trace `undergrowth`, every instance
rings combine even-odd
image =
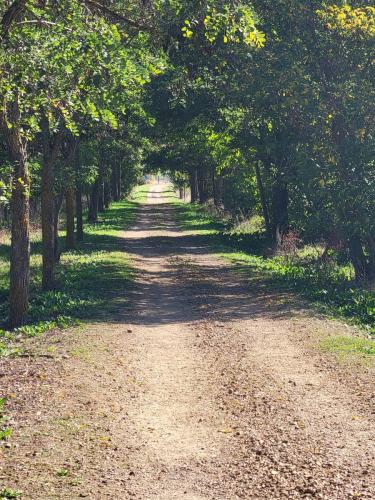
[[[283,256],[267,256],[267,240],[262,232],[245,233],[242,226],[238,232],[216,217],[209,214],[204,207],[176,202],[177,216],[178,221],[184,229],[199,234],[207,240],[221,256],[234,263],[240,272],[256,274],[258,278],[267,280],[269,285],[296,293],[316,304],[323,311],[334,316],[343,318],[363,327],[371,334],[375,336],[375,292],[356,285],[353,281],[351,273],[348,265],[340,265],[334,262],[327,264],[321,264],[317,258],[310,253],[302,251],[298,254],[290,258]]]
[[[57,290],[41,293],[41,243],[37,236],[33,238],[31,261],[31,280],[29,320],[28,324],[11,332],[5,330],[7,309],[9,261],[9,248],[3,244],[0,255],[0,315],[3,319],[3,328],[0,332],[0,356],[17,354],[18,350],[11,344],[13,339],[23,335],[35,336],[56,328],[64,328],[77,324],[82,321],[99,319],[107,311],[115,297],[123,296],[127,284],[133,277],[126,254],[121,248],[121,232],[132,224],[135,218],[139,204],[145,200],[149,186],[141,186],[134,191],[131,199],[115,203],[99,217],[98,223],[85,226],[84,242],[78,244],[76,250],[63,253],[57,269]],[[60,242],[62,249],[64,242],[62,238]]]

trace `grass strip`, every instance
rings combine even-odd
[[[132,278],[132,272],[126,252],[122,248],[122,232],[134,223],[140,203],[146,201],[149,185],[137,187],[129,199],[115,203],[99,217],[98,223],[85,226],[85,234],[84,241],[78,244],[76,249],[62,254],[60,263],[57,267],[57,289],[50,292],[41,292],[41,240],[36,236],[32,243],[30,304],[29,323],[13,332],[0,329],[0,355],[8,355],[17,353],[11,342],[15,336],[23,335],[34,336],[55,328],[64,328],[88,320],[92,321],[99,320],[108,312],[118,299],[125,300],[127,287]],[[9,280],[9,245],[3,245],[0,257],[0,316],[6,321]]]

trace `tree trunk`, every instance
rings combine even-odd
[[[117,164],[117,184],[118,196],[118,200],[119,202],[122,198],[122,171],[120,163],[118,166]]]
[[[358,235],[354,235],[349,238],[348,244],[350,257],[350,258],[354,268],[355,272],[355,276],[356,280],[361,281],[365,280],[367,277],[367,264],[366,257],[364,253],[362,243],[360,238]]]
[[[288,206],[289,202],[288,191],[286,182],[278,179],[275,184],[272,191],[272,214],[273,218],[272,231],[274,242],[279,246],[282,242],[283,236],[288,229],[289,222],[288,217]]]
[[[98,207],[99,185],[99,179],[97,179],[93,185],[92,188],[90,199],[88,215],[88,222],[92,223],[96,223],[98,218]]]
[[[110,207],[111,201],[111,194],[110,185],[108,181],[105,181],[104,184],[104,208],[107,209]]]
[[[214,183],[214,200],[215,206],[220,207],[222,208],[223,204],[223,190],[224,184],[223,179],[224,178],[215,176]]]
[[[203,204],[207,202],[209,198],[208,180],[207,171],[201,168],[200,168],[197,173],[198,180],[199,202],[201,204]]]
[[[270,237],[272,234],[272,230],[270,221],[269,212],[266,196],[264,187],[261,175],[260,166],[259,162],[257,160],[255,163],[255,169],[257,182],[262,208],[264,219],[267,233]]]
[[[198,191],[197,172],[195,168],[189,175],[189,179],[191,195],[191,203],[196,203],[198,200]]]
[[[371,236],[369,236],[367,240],[368,240],[368,248],[369,256],[368,267],[368,271],[367,273],[370,280],[373,281],[375,280],[375,238]]]
[[[59,217],[62,204],[63,200],[63,195],[61,192],[58,197],[57,197],[55,201],[54,214],[54,228],[55,246],[54,251],[55,249],[55,262],[58,263],[60,259],[61,253],[59,247]]]
[[[117,174],[117,165],[115,165],[112,167],[111,178],[111,189],[113,201],[117,202],[118,201],[119,201],[118,189]]]
[[[216,176],[216,172],[214,167],[212,170],[212,187],[214,204],[217,208],[218,207],[220,202],[219,201],[217,189]]]
[[[41,193],[42,215],[42,235],[43,249],[42,254],[43,258],[42,281],[42,286],[43,290],[52,290],[55,286],[54,268],[55,262],[55,237],[54,214],[54,197],[52,187],[54,177],[53,172],[53,165],[49,159],[45,158],[42,167],[42,189]]]
[[[30,251],[29,222],[29,201],[30,183],[27,160],[27,141],[22,137],[20,129],[18,125],[20,118],[20,114],[17,100],[8,107],[8,119],[12,124],[12,128],[4,127],[6,137],[12,159],[14,164],[13,171],[12,196],[11,207],[12,217],[11,240],[10,269],[10,327],[15,328],[22,325],[26,320],[28,309],[29,285]]]
[[[53,290],[55,287],[55,220],[54,214],[55,210],[54,179],[54,164],[60,151],[62,136],[62,132],[59,132],[52,141],[50,132],[48,119],[44,116],[41,121],[43,150],[42,168],[41,177],[41,199],[42,241],[43,246],[42,255],[42,288],[44,291]]]
[[[105,208],[104,201],[104,184],[102,179],[101,178],[99,183],[98,190],[98,212],[102,213],[102,211],[103,213]]]
[[[68,186],[65,192],[66,210],[66,249],[70,250],[75,248],[75,229],[74,196],[74,189],[72,186]]]
[[[77,241],[82,241],[84,237],[83,224],[83,217],[82,196],[82,192],[81,185],[79,181],[77,181],[76,190],[76,237]]]

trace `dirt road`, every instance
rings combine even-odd
[[[292,300],[265,289],[258,282],[236,272],[226,263],[218,259],[198,236],[181,232],[175,223],[174,210],[161,195],[164,185],[153,187],[147,204],[142,206],[136,225],[123,234],[124,250],[130,253],[136,272],[136,281],[125,304],[119,303],[117,312],[106,321],[68,334],[56,333],[50,341],[59,354],[52,359],[13,360],[0,379],[7,388],[15,387],[11,372],[24,373],[15,389],[12,415],[15,431],[12,448],[3,450],[1,455],[0,482],[22,490],[24,499],[189,499],[282,499],[317,498],[326,499],[375,498],[375,409],[373,368],[341,365],[316,347],[321,336],[348,331],[345,325],[317,317]]]

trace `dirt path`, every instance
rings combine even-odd
[[[320,337],[330,333],[348,332],[345,325],[315,317],[285,297],[265,289],[255,280],[251,282],[214,256],[199,236],[180,232],[174,221],[173,209],[160,194],[166,186],[153,186],[147,205],[142,206],[136,226],[123,234],[125,250],[130,253],[136,272],[136,281],[125,301],[119,301],[117,312],[105,322],[67,333],[57,333],[47,341],[35,340],[29,343],[36,355],[28,360],[18,359],[4,362],[0,370],[0,383],[8,393],[14,433],[11,448],[1,450],[0,484],[23,490],[25,499],[189,499],[258,499],[317,498],[326,499],[375,498],[375,424],[374,371],[372,367],[342,366],[315,348]],[[52,357],[39,357],[47,352],[54,352]]]

